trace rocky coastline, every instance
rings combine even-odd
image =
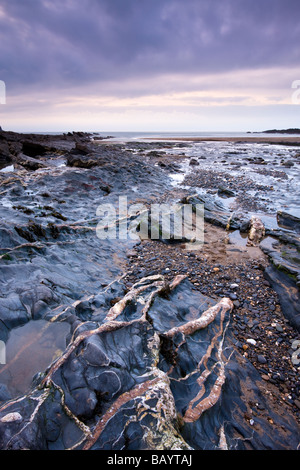
[[[1,264],[0,331],[2,358],[0,365],[0,450],[9,450],[298,450],[300,442],[300,218],[280,201],[287,185],[299,180],[300,158],[297,138],[227,140],[232,147],[199,147],[205,140],[187,139],[117,142],[108,137],[81,132],[52,135],[20,134],[0,131],[0,260]],[[124,195],[128,204],[148,207],[154,204],[204,206],[204,242],[200,249],[192,249],[193,240],[152,238],[99,239],[99,206],[116,207]],[[209,146],[223,144],[225,139],[205,139]],[[125,219],[133,224],[139,215],[138,211]]]
[[[300,129],[298,128],[289,128],[287,129],[272,129],[263,131],[263,133],[272,134],[289,134],[300,135]]]

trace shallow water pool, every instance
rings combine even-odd
[[[12,330],[8,339],[5,345],[5,364],[0,364],[0,383],[6,386],[12,398],[22,395],[29,390],[34,375],[45,370],[53,361],[57,357],[61,355],[66,346],[66,338],[69,332],[70,326],[68,323],[60,322],[53,323],[43,320],[32,321]]]

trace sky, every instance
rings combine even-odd
[[[243,132],[279,128],[300,127],[300,0],[0,0],[0,124],[4,130],[31,132],[61,132],[77,130],[100,132],[118,131],[179,132]]]

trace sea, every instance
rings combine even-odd
[[[236,138],[251,137],[266,137],[291,136],[291,134],[265,133],[263,132],[223,132],[219,131],[205,132],[183,132],[175,131],[177,132],[148,131],[94,131],[95,130],[88,131],[84,131],[92,134],[96,137],[104,137],[108,136],[114,140],[124,141],[154,138],[162,139],[175,138],[212,138],[216,137],[223,138],[238,137]],[[62,131],[52,132],[39,132],[32,131],[33,134],[50,135],[61,135],[67,133]],[[292,135],[300,137],[300,133]],[[30,132],[23,132],[26,134]]]

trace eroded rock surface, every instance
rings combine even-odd
[[[95,311],[91,321],[78,323],[73,330],[72,337],[64,353],[43,373],[38,376],[30,393],[2,405],[0,412],[1,449],[170,449],[218,449],[222,445],[229,449],[282,448],[295,448],[299,437],[295,431],[295,423],[288,417],[275,416],[262,392],[255,385],[250,394],[268,409],[268,419],[260,418],[251,422],[243,417],[248,410],[242,399],[247,380],[256,381],[258,377],[240,355],[237,359],[228,334],[232,302],[225,298],[217,303],[195,291],[182,275],[168,284],[161,275],[140,280],[121,300],[108,310]],[[285,438],[277,431],[281,425],[285,430]],[[271,418],[276,421],[276,426],[270,423]]]

